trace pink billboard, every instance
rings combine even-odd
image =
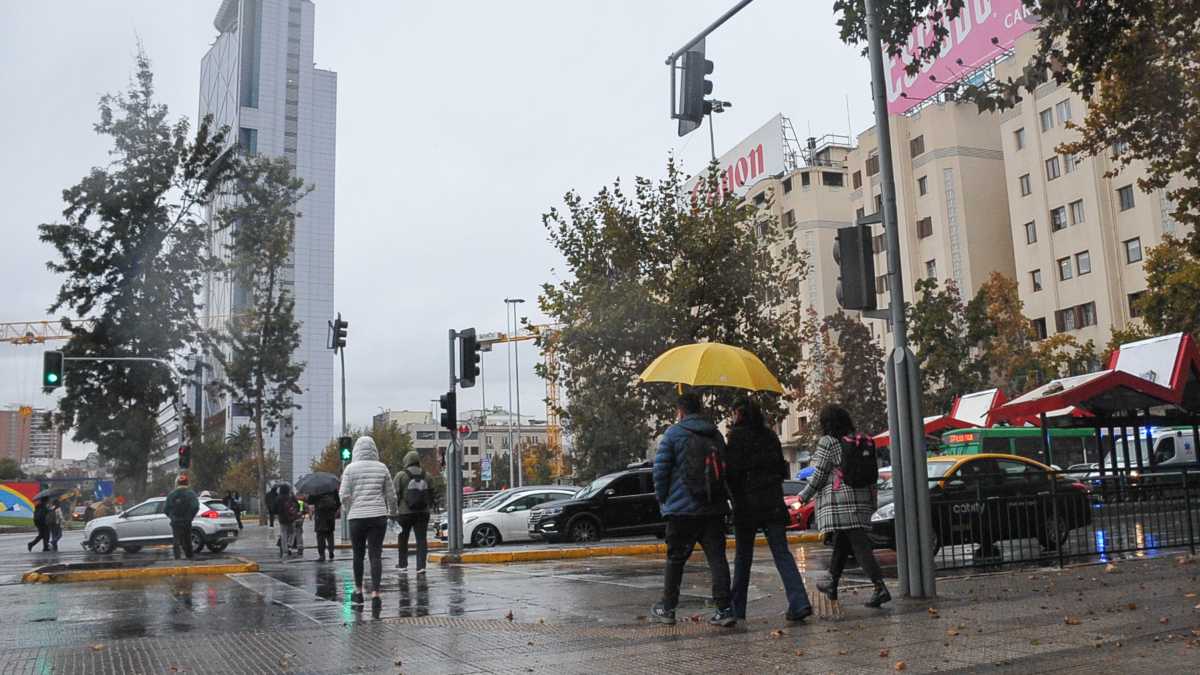
[[[925,64],[917,74],[909,75],[905,70],[906,65],[913,62],[913,52],[917,46],[927,46],[933,42],[934,32],[931,24],[927,22],[914,30],[898,56],[892,58],[888,68],[886,88],[889,114],[900,114],[937,93],[948,84],[961,78],[986,63],[1002,51],[1011,47],[1019,37],[1037,25],[1038,16],[1020,0],[965,0],[962,10],[956,19],[943,18],[941,22],[949,31],[937,58]]]

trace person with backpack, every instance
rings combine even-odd
[[[397,513],[395,485],[386,465],[381,462],[378,449],[371,437],[362,435],[355,443],[350,463],[343,472],[339,494],[343,507],[348,509],[347,517],[349,524],[353,555],[353,569],[355,589],[351,596],[351,604],[363,605],[364,557],[370,556],[372,610],[382,607],[379,592],[382,574],[382,547],[388,525],[388,519]]]
[[[727,438],[728,482],[732,499],[736,546],[731,594],[735,617],[745,621],[750,574],[753,561],[756,535],[760,530],[764,533],[788,600],[787,621],[801,622],[813,613],[802,578],[788,543],[786,529],[789,519],[782,486],[790,472],[778,436],[767,424],[760,407],[750,399],[744,397],[735,402],[732,422]]]
[[[320,562],[325,562],[327,549],[329,561],[334,560],[334,544],[333,535],[340,512],[341,503],[336,493],[326,493],[310,499],[310,503],[314,508],[314,526]]]
[[[651,620],[670,625],[675,623],[675,614],[684,567],[698,541],[702,547],[711,573],[713,601],[717,609],[708,621],[713,625],[732,628],[737,622],[731,603],[729,570],[726,556],[725,517],[729,512],[728,493],[725,483],[724,440],[714,424],[705,417],[701,397],[693,392],[680,394],[677,403],[677,422],[668,429],[662,438],[654,460],[653,481],[661,512],[666,520],[665,538],[667,549],[662,599],[651,608]]]
[[[276,506],[278,521],[280,526],[279,547],[281,560],[286,559],[292,555],[292,547],[294,539],[294,529],[300,521],[301,516],[296,498],[291,493],[291,486],[285,483],[281,483],[276,486],[277,490]]]
[[[27,550],[31,552],[36,544],[41,543],[43,552],[50,551],[50,540],[51,536],[48,522],[50,513],[53,508],[48,498],[41,498],[34,507],[33,520],[37,532],[37,536],[27,544]]]
[[[200,502],[194,491],[190,488],[188,476],[181,473],[177,478],[175,484],[175,489],[167,495],[163,508],[163,513],[168,517],[172,533],[172,544],[174,560],[180,559],[181,554],[189,560],[193,560],[195,552],[192,545],[192,522],[200,508]]]
[[[396,474],[394,480],[397,494],[398,512],[397,523],[401,528],[398,544],[399,551],[397,569],[407,570],[408,560],[408,543],[411,531],[416,535],[416,571],[418,575],[425,573],[427,556],[427,533],[432,505],[431,482],[421,466],[418,451],[409,451],[404,458],[404,468]]]
[[[47,528],[50,534],[50,547],[52,551],[58,551],[58,543],[61,539],[63,535],[63,524],[65,521],[63,513],[64,506],[62,502],[58,502],[53,504],[48,513],[47,518]]]
[[[874,443],[868,436],[856,433],[850,414],[843,407],[828,405],[819,412],[819,422],[822,434],[812,464],[814,471],[798,498],[804,504],[815,496],[817,500],[816,523],[827,543],[832,542],[833,550],[829,571],[832,579],[826,584],[818,583],[817,588],[831,600],[837,600],[839,580],[851,550],[861,568],[874,583],[874,591],[865,606],[877,608],[892,600],[868,536],[871,516],[875,509],[875,484],[878,478],[878,467]]]

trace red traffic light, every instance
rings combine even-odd
[[[179,469],[186,469],[190,467],[190,447],[186,445],[179,446],[178,456]]]

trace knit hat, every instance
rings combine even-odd
[[[189,486],[189,481],[188,476],[185,474],[180,474],[177,478],[175,482],[176,486],[178,487]]]

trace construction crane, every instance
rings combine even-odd
[[[0,322],[0,341],[18,345],[40,344],[53,340],[64,340],[73,337],[71,333],[63,327],[61,320],[49,321]],[[71,320],[72,325],[93,328],[96,321],[92,319]]]
[[[563,471],[562,431],[559,412],[560,395],[556,376],[558,367],[557,344],[561,324],[530,324],[529,332],[510,335],[504,332],[487,333],[479,335],[479,343],[484,350],[490,350],[492,345],[542,339],[543,364],[545,369],[546,397],[546,417],[547,447],[556,458],[559,471]]]

